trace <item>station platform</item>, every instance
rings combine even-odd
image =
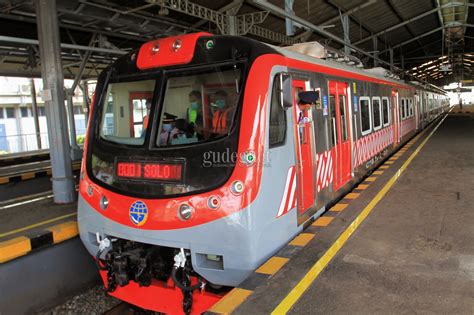
[[[361,313],[405,313],[410,312],[472,314],[474,310],[474,246],[474,213],[472,209],[474,196],[474,114],[456,112],[434,123],[406,144],[360,184],[354,191],[348,194],[256,271],[250,278],[233,290],[210,310],[209,314],[270,314]]]
[[[64,205],[55,204],[51,195],[43,195],[26,201],[9,204],[0,207],[0,211],[2,218],[0,225],[0,264],[27,254],[37,249],[54,244],[60,243],[78,235],[77,220],[77,204],[75,203]]]

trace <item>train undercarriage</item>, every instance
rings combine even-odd
[[[99,241],[99,250],[96,256],[96,261],[106,290],[110,295],[147,310],[164,313],[201,314],[217,302],[231,288],[210,283],[197,274],[193,269],[189,250],[180,249],[151,245],[127,240],[106,238]]]

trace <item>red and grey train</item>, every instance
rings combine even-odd
[[[229,288],[238,284],[303,229],[306,223],[323,213],[326,208],[348,191],[393,151],[447,109],[449,102],[444,92],[437,88],[411,84],[381,76],[333,61],[318,59],[283,48],[275,47],[248,38],[195,33],[151,41],[121,58],[100,74],[89,121],[80,185],[78,219],[81,239],[96,261],[105,285],[111,295],[146,309],[166,313],[202,313],[218,301]],[[315,101],[309,110],[299,108],[303,91],[309,92]]]

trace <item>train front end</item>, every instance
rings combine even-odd
[[[254,62],[262,55],[275,54],[270,47],[244,38],[198,33],[156,40],[145,44],[138,50],[122,57],[100,75],[90,118],[80,185],[78,220],[81,238],[87,249],[95,258],[106,288],[113,296],[146,309],[166,313],[202,313],[217,302],[229,286],[237,285],[275,250],[275,244],[266,245],[265,229],[258,225],[263,216],[252,209],[259,192],[264,159],[266,103],[271,65]]]

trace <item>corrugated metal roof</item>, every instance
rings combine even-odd
[[[150,7],[150,0],[57,0],[57,4],[61,23],[65,26],[61,34],[62,42],[71,42],[71,34],[79,44],[87,44],[91,32],[99,31],[107,37],[107,41],[118,49],[131,49],[152,38],[200,30],[219,33],[219,29],[214,24],[176,10],[170,7],[165,9],[161,6],[173,0],[163,0]],[[416,17],[441,5],[469,0],[310,0],[294,0],[294,11],[297,16],[317,25],[330,24],[326,30],[342,38],[343,30],[340,15],[350,10],[349,21],[350,41],[355,43],[392,27],[408,19]],[[440,27],[445,23],[458,21],[469,12],[469,7],[464,6],[453,9],[442,9],[442,15],[445,22],[441,22],[439,15],[435,12],[401,27],[381,34],[377,38],[378,51],[382,53],[379,57],[389,61],[388,47],[396,47],[394,53],[395,61],[399,63],[403,54],[405,67],[410,68],[424,63],[434,56],[442,54],[442,31],[411,40]],[[5,27],[0,30],[0,35],[17,36],[28,38],[36,38],[36,30],[34,26],[34,20],[25,27],[24,18],[34,19],[35,13],[33,2],[21,0],[0,0],[0,19]],[[285,19],[270,13],[259,26],[280,33],[285,34]],[[191,2],[212,10],[219,10],[237,1],[209,0],[192,0]],[[463,49],[468,53],[474,51],[474,32],[471,27],[464,27]],[[237,14],[242,14],[263,11],[249,0],[241,2]],[[374,51],[373,43],[371,39],[356,45],[367,51]],[[323,36],[313,32],[306,40],[326,40]],[[270,0],[269,2],[281,8],[284,6],[284,0]],[[341,48],[341,44],[332,41],[326,41],[335,48]],[[474,24],[474,17],[467,14],[467,23]],[[141,8],[131,14],[125,14],[126,10]],[[301,28],[296,35],[305,33]],[[0,55],[4,53],[0,46]],[[409,42],[399,47],[400,43]]]

